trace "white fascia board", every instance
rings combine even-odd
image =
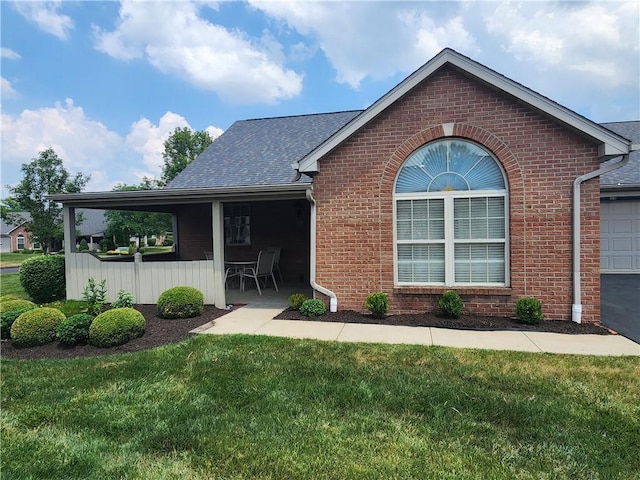
[[[108,209],[115,207],[127,207],[133,209],[138,206],[169,205],[210,201],[214,199],[243,198],[251,199],[272,197],[277,198],[293,195],[303,198],[306,190],[310,188],[311,183],[298,183],[294,184],[222,187],[212,188],[168,189],[125,191],[93,192],[84,192],[69,194],[54,194],[46,196],[49,200],[76,207]]]
[[[514,81],[450,49],[445,49],[378,100],[371,106],[309,154],[299,162],[299,171],[304,173],[319,172],[319,160],[326,155],[428,77],[444,65],[448,63],[508,94],[567,125],[600,142],[599,153],[600,158],[616,156],[630,152],[630,141]]]

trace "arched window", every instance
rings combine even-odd
[[[20,234],[20,235],[17,236],[17,249],[19,250],[23,250],[25,247],[25,240],[24,236]]]
[[[442,139],[425,145],[414,152],[405,162],[397,176],[394,195],[395,217],[395,272],[397,285],[438,285],[449,286],[472,285],[504,286],[508,283],[507,240],[508,218],[506,181],[500,165],[488,151],[474,143],[460,139]]]

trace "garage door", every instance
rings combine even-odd
[[[10,237],[7,235],[1,235],[0,238],[0,253],[10,253],[11,251],[11,241]]]
[[[621,199],[617,200],[602,200],[601,205],[601,273],[640,273],[640,200],[630,200]]]

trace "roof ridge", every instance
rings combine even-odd
[[[245,122],[265,120],[270,120],[290,118],[309,117],[317,116],[332,115],[348,113],[363,112],[365,109],[352,109],[350,110],[345,110],[329,112],[321,112],[305,114],[285,115],[270,117],[249,118],[247,119],[239,120],[236,122]]]

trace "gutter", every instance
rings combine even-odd
[[[336,312],[338,303],[336,294],[330,290],[317,284],[315,280],[316,272],[316,202],[313,197],[311,189],[306,189],[306,197],[309,202],[311,207],[310,236],[310,253],[311,257],[310,262],[310,284],[313,289],[329,297],[330,299],[330,312]]]
[[[580,193],[581,184],[589,180],[616,169],[625,166],[629,161],[630,153],[622,154],[622,160],[606,166],[578,177],[574,180],[573,189],[573,290],[572,321],[580,324],[582,311],[581,294],[581,229],[580,206],[581,206]]]

